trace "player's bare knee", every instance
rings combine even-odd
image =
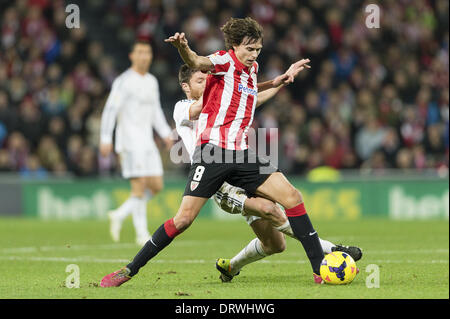
[[[188,215],[177,215],[176,217],[175,215],[174,222],[175,228],[180,232],[182,232],[189,228],[193,221],[193,219]]]
[[[159,180],[152,182],[148,180],[146,183],[147,187],[151,192],[154,196],[155,195],[159,193],[163,190],[164,186],[164,184],[163,180]]]
[[[292,188],[288,190],[286,194],[285,207],[287,208],[291,208],[296,206],[302,203],[303,202],[303,198],[301,192],[295,188],[293,186]]]
[[[153,195],[155,195],[159,193],[163,190],[164,187],[163,184],[157,184],[159,185],[155,185],[150,188],[151,191]]]
[[[136,197],[141,199],[144,198],[145,192],[143,189],[136,188],[131,190],[133,191],[131,192],[132,196]]]

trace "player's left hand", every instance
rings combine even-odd
[[[291,65],[287,71],[285,73],[278,76],[274,79],[272,83],[274,87],[278,87],[282,85],[287,85],[294,82],[295,77],[299,74],[298,73],[306,68],[310,68],[311,67],[307,64],[311,61],[308,59],[303,59],[298,61]]]
[[[188,42],[185,36],[185,34],[183,31],[182,33],[176,32],[174,35],[164,40],[165,42],[170,43],[175,47],[178,49],[182,49],[187,47],[188,46]]]
[[[298,75],[300,71],[304,70],[306,68],[312,68],[307,64],[311,61],[308,59],[301,59],[290,66],[288,70],[284,73],[287,77],[287,78],[284,82],[284,84],[288,84],[294,82],[294,78]]]

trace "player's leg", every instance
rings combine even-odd
[[[118,208],[108,213],[108,216],[110,220],[110,235],[116,243],[120,240],[120,233],[123,222],[128,216],[142,207],[142,201],[141,201],[143,192],[142,181],[140,181],[137,173],[135,170],[135,166],[134,162],[136,157],[130,152],[123,152],[119,154],[122,176],[130,181],[130,186],[131,190],[130,195]]]
[[[141,246],[147,242],[151,236],[148,231],[147,212],[147,204],[149,200],[163,189],[163,176],[146,176],[148,177],[143,177],[132,179],[132,187],[131,196],[138,199],[135,207],[132,211],[133,220],[133,224],[136,232],[136,242]]]
[[[144,265],[172,242],[174,238],[189,227],[200,211],[202,207],[206,202],[208,198],[195,197],[191,196],[184,196],[179,209],[175,217],[168,220],[161,225],[154,233],[150,239],[140,250],[129,264],[117,271],[107,275],[102,280],[100,286],[103,287],[114,287],[119,286],[133,277]]]
[[[135,196],[131,192],[130,195],[117,209],[108,212],[108,216],[110,221],[110,233],[113,241],[118,242],[120,239],[120,232],[124,221],[132,212],[136,210],[139,205],[140,198]],[[130,188],[133,189],[133,179],[130,179]]]
[[[138,198],[138,203],[136,207],[132,212],[134,226],[136,234],[136,242],[141,246],[147,242],[151,236],[148,230],[147,217],[147,203],[151,198],[151,197],[163,189],[163,171],[161,159],[158,151],[156,147],[152,149],[135,151],[131,153],[131,168],[133,176],[137,177],[132,182],[132,196]]]
[[[219,163],[208,163],[202,162],[201,153],[203,148],[208,147],[203,145],[197,148],[194,154],[194,163],[191,167],[183,198],[179,209],[175,217],[168,220],[159,227],[154,233],[152,237],[137,254],[131,263],[119,270],[104,277],[101,282],[101,287],[119,286],[136,274],[142,266],[143,266],[159,252],[172,242],[173,238],[188,228],[196,217],[205,203],[220,187],[229,173],[229,169],[230,165]],[[208,149],[213,147],[209,145]]]
[[[271,224],[276,230],[290,237],[298,240],[294,234],[292,228],[284,211],[280,206],[267,199],[259,197],[253,197],[245,199],[244,207],[244,211],[241,213],[245,216],[257,216],[269,220]],[[360,248],[356,246],[337,245],[329,241],[319,237],[320,244],[324,253],[328,254],[334,251],[340,251],[348,253],[355,261],[361,260],[362,252]]]
[[[155,232],[152,237],[144,246],[131,263],[126,266],[130,269],[130,276],[135,275],[139,270],[143,266],[160,251],[170,244],[175,237],[187,229],[192,223],[197,216],[201,209],[208,199],[208,198],[195,197],[191,196],[184,196],[176,216],[168,220],[159,227]]]
[[[215,193],[213,197],[217,205],[230,214],[241,214],[245,216],[251,215],[261,217],[270,220],[275,228],[276,227],[283,225],[286,220],[284,213],[281,213],[275,210],[273,202],[267,199],[259,197],[248,197],[244,189],[232,185],[226,182],[224,182],[220,189]]]
[[[249,218],[248,220],[253,230],[257,237],[251,241],[236,255],[230,259],[219,258],[216,263],[216,267],[221,273],[220,279],[224,282],[231,281],[233,276],[237,275],[244,266],[273,254],[283,252],[286,246],[286,242],[283,234],[278,231],[274,228],[269,220],[260,218]]]
[[[136,205],[132,211],[133,223],[135,229],[136,237],[136,243],[141,246],[147,242],[151,236],[148,230],[147,219],[147,208],[148,196],[146,192],[146,177],[139,177],[131,179],[131,196],[136,199]]]
[[[157,194],[162,191],[164,187],[164,183],[163,176],[149,176],[145,178],[146,188],[151,194],[149,195],[151,196],[150,199]]]
[[[262,184],[258,186],[255,193],[260,196],[265,197],[273,201],[281,204],[284,208],[290,224],[295,235],[301,242],[309,259],[316,279],[320,273],[320,265],[323,258],[324,254],[317,232],[313,227],[305,208],[302,195],[286,178],[281,172],[276,172],[271,174]]]
[[[260,197],[247,197],[243,189],[229,184],[225,182],[214,196],[214,199],[217,205],[230,214],[241,214],[247,218],[251,216],[256,216],[268,220],[275,229],[286,235],[296,239],[285,213],[281,206],[267,199]],[[319,238],[324,253],[329,253],[336,250],[348,253],[356,261],[362,257],[362,253],[360,248],[355,246],[350,246],[336,245],[326,240]]]

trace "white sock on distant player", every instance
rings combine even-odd
[[[259,239],[255,238],[243,249],[234,257],[230,261],[232,273],[235,274],[243,267],[248,264],[256,261],[262,259],[268,255],[268,254],[263,251],[262,245]]]
[[[147,224],[147,199],[145,195],[144,197],[140,198],[136,197],[137,201],[135,208],[132,213],[133,219],[133,223],[136,233],[136,237],[139,238],[144,238],[149,236]]]
[[[130,214],[135,210],[136,206],[138,203],[139,198],[132,196],[130,196],[120,207],[115,210],[113,214],[115,218],[116,218],[121,222]]]
[[[147,202],[153,198],[153,193],[148,189],[147,188],[144,192],[144,198]]]
[[[289,221],[286,221],[283,225],[276,227],[275,228],[286,235],[296,239],[296,238],[293,233],[292,229],[289,223]],[[335,245],[329,241],[319,238],[324,253],[330,253],[333,251],[331,250],[334,246],[335,248]]]

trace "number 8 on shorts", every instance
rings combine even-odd
[[[192,179],[194,180],[192,181],[200,182],[204,172],[205,171],[205,167],[203,166],[198,166],[195,171],[194,175]]]

